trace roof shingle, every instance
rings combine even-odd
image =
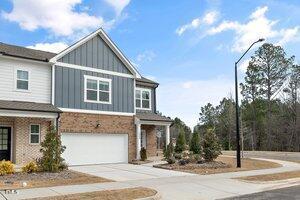
[[[173,120],[169,118],[155,113],[147,112],[137,112],[136,115],[137,118],[141,120],[150,121],[154,121],[169,122],[173,122]]]
[[[40,103],[28,102],[16,101],[12,101],[0,100],[0,111],[1,109],[8,110],[13,110],[28,111],[45,112],[58,113],[63,112],[57,108],[53,105],[52,104]]]
[[[30,59],[40,61],[47,62],[53,57],[57,54],[49,52],[44,51],[36,50],[19,46],[12,45],[3,43],[0,42],[0,54],[10,56],[21,58]]]

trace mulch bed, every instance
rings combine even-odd
[[[15,189],[22,188],[23,182],[26,182],[26,188],[41,187],[46,187],[63,185],[84,184],[92,183],[107,182],[112,182],[110,180],[103,178],[82,173],[77,172],[70,170],[67,170],[56,173],[42,172],[28,174],[19,172],[9,175],[0,176],[0,189]]]
[[[181,165],[178,163],[170,164],[166,164],[154,165],[154,167],[166,169],[173,170],[193,170],[197,168],[208,169],[213,169],[226,168],[230,168],[231,166],[231,165],[224,163],[220,161],[211,161],[213,162],[208,162],[200,164],[194,163],[189,163],[185,165]]]
[[[202,164],[193,163],[189,163],[185,165],[180,165],[178,162],[174,164],[162,164],[154,165],[154,167],[172,170],[185,172],[199,174],[203,175],[210,174],[223,173],[241,171],[264,169],[280,167],[281,165],[279,164],[267,161],[258,160],[245,158],[246,159],[242,159],[242,168],[236,168],[236,160],[232,157],[220,156],[214,161],[210,162],[206,162]]]
[[[130,200],[149,197],[156,195],[156,191],[152,189],[140,187],[135,188],[122,189],[114,190],[108,190],[91,192],[85,193],[81,193],[66,195],[49,197],[41,198],[29,199],[32,200],[79,200],[83,199],[96,200]]]

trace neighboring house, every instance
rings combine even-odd
[[[154,156],[156,152],[156,126],[164,126],[166,133],[166,143],[169,143],[169,128],[172,122],[169,118],[156,114],[156,89],[159,84],[141,76],[138,72],[102,29],[99,29],[61,52],[57,54],[0,43],[0,159],[10,160],[17,164],[23,164],[39,157],[40,153],[40,144],[51,125],[58,126],[58,130],[61,135],[62,143],[67,147],[63,155],[69,165],[74,165],[127,162],[140,157],[140,147],[145,147],[149,156]]]

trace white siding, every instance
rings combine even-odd
[[[51,68],[50,64],[44,63],[33,62],[25,60],[17,59],[12,59],[0,57],[0,99],[3,100],[28,101],[30,102],[49,103],[51,102]],[[29,91],[25,92],[16,90],[16,81],[15,76],[16,76],[15,72],[17,69],[21,69],[29,71]]]

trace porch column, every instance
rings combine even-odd
[[[139,160],[140,158],[141,142],[141,125],[142,124],[138,123],[136,125],[136,159]]]
[[[170,125],[166,125],[165,127],[166,135],[166,147],[170,142]]]

